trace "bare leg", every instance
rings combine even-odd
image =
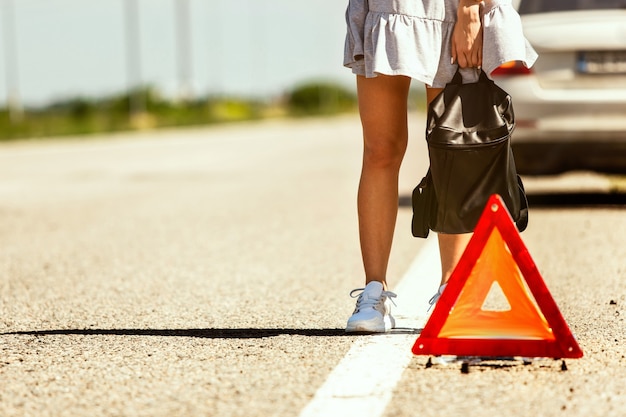
[[[374,78],[357,77],[357,85],[359,108],[363,129],[364,145],[362,169],[357,199],[360,241],[366,280],[366,284],[372,281],[380,281],[386,289],[386,275],[398,210],[398,179],[400,166],[406,150],[408,138],[407,117],[407,103],[410,81],[408,77],[380,75]]]
[[[470,232],[466,234],[438,234],[438,238],[440,251],[440,255],[442,270],[441,284],[447,283],[453,271],[461,257],[472,235]],[[429,104],[443,89],[427,88],[427,100]]]

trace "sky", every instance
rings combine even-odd
[[[141,84],[155,86],[163,95],[176,97],[187,81],[190,95],[223,94],[251,97],[272,97],[280,94],[300,83],[312,80],[332,80],[351,87],[354,81],[350,71],[342,67],[345,26],[344,14],[348,0],[15,0],[0,0],[0,106],[5,106],[9,91],[17,92],[21,102],[27,106],[43,105],[59,99],[80,96],[90,98],[124,91],[131,85]],[[189,59],[180,61],[176,30],[177,12],[183,3],[187,3],[189,12],[189,43]],[[134,72],[129,71],[127,11],[133,1],[137,4],[138,15],[139,53],[133,55],[138,63],[132,66]],[[12,20],[15,31],[10,31]],[[190,63],[180,67],[179,62]]]

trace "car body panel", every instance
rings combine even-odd
[[[522,153],[518,167],[521,173],[552,173],[578,169],[626,173],[626,10],[616,9],[553,12],[521,15],[525,35],[539,54],[539,58],[529,74],[493,75],[493,79],[512,96],[517,120],[517,128],[513,135],[513,144],[517,162],[518,154]],[[533,158],[531,170],[526,162]],[[559,155],[545,155],[556,151]]]

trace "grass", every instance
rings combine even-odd
[[[339,85],[321,80],[300,84],[281,97],[265,100],[241,97],[208,96],[183,102],[172,101],[161,97],[155,89],[144,87],[127,92],[100,98],[76,97],[58,101],[44,107],[26,109],[22,117],[12,119],[9,110],[0,108],[0,141],[28,139],[42,139],[63,136],[70,136],[138,130],[157,129],[166,127],[206,125],[271,118],[325,116],[357,111],[357,98],[354,92]],[[410,111],[425,111],[426,105],[424,88],[412,88],[409,94],[408,107]]]
[[[313,82],[298,86],[283,96],[272,100],[264,100],[235,97],[209,96],[183,102],[174,101],[162,98],[155,90],[146,87],[125,93],[96,99],[78,97],[59,101],[44,107],[26,109],[20,118],[12,118],[8,108],[0,109],[0,142],[27,138],[36,139],[64,136],[152,129],[167,127],[205,125],[281,117],[296,117],[337,114],[356,110],[356,98],[353,93],[338,85],[324,82]]]

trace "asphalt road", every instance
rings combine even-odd
[[[274,121],[220,127],[0,145],[0,416],[298,416],[355,343],[365,343],[373,336],[345,336],[342,329],[355,304],[347,293],[362,284],[355,201],[360,162],[360,125],[352,116],[333,119],[280,122]],[[626,205],[604,191],[623,181],[585,174],[548,179],[527,179],[531,201],[530,228],[522,235],[550,290],[585,353],[584,359],[567,361],[568,371],[561,371],[561,362],[485,363],[462,375],[457,365],[425,367],[426,357],[413,357],[393,390],[383,416],[626,416],[626,262]],[[402,204],[389,273],[392,285],[402,277],[426,243],[410,236],[411,209]],[[416,117],[411,123],[413,140],[401,178],[402,203],[427,169],[421,134],[423,121]],[[545,197],[564,187],[576,198],[563,205]],[[606,197],[589,205],[580,189]],[[398,301],[411,299],[411,294],[399,294]]]

